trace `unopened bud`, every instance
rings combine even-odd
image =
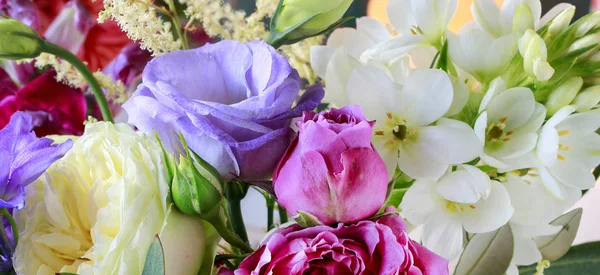
[[[548,34],[551,38],[561,33],[568,28],[569,25],[575,13],[575,7],[571,6],[560,13],[551,21],[549,26],[548,27]]]
[[[34,30],[19,21],[12,19],[0,19],[0,58],[4,58],[14,60],[29,58],[34,58],[40,55],[42,48],[44,42]]]
[[[575,77],[570,79],[563,83],[554,90],[549,96],[545,104],[547,111],[547,117],[551,116],[563,107],[571,104],[581,89],[583,85],[583,79],[580,77]]]
[[[577,106],[577,112],[586,112],[597,106],[600,101],[600,86],[593,86],[585,89],[577,95],[573,103]]]
[[[333,25],[340,21],[352,3],[352,0],[329,0],[325,1],[315,0],[281,0],[280,6],[273,17],[271,24],[271,36],[266,40],[273,45],[272,40],[291,43],[298,40],[316,35],[327,30]]]
[[[524,33],[526,30],[535,28],[534,18],[531,9],[528,4],[522,3],[524,4],[519,5],[515,13],[513,21],[513,32],[520,33]]]
[[[213,214],[220,209],[221,195],[219,185],[221,179],[215,177],[212,173],[208,172],[213,167],[203,167],[209,165],[190,149],[182,135],[180,137],[184,150],[183,154],[179,156],[179,160],[175,162],[175,158],[166,151],[157,135],[155,135],[163,152],[167,169],[171,178],[171,192],[174,204],[183,214],[204,217]]]
[[[547,49],[544,41],[536,32],[531,29],[528,29],[519,41],[519,50],[524,62],[523,67],[525,71],[529,76],[534,77],[539,81],[545,81],[551,78],[554,73],[554,70],[547,61]]]
[[[579,24],[576,30],[575,31],[575,35],[577,38],[581,37],[585,35],[591,30],[597,27],[600,23],[600,11],[596,11],[596,12],[589,14],[584,17],[578,22]]]
[[[597,46],[600,42],[600,33],[597,33],[589,35],[583,37],[576,41],[569,47],[568,52],[572,52],[576,51],[592,46]],[[589,57],[591,55],[596,51],[589,51],[584,52],[580,57],[581,58]]]

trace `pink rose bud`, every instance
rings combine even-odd
[[[273,180],[274,189],[279,203],[289,212],[295,214],[299,211],[311,214],[327,225],[338,223],[354,223],[370,217],[380,209],[385,201],[388,182],[388,175],[385,164],[371,144],[373,122],[366,121],[362,111],[356,104],[317,114],[313,112],[304,112],[302,121],[297,121],[298,133],[275,169]]]

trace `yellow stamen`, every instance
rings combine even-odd
[[[384,131],[375,131],[375,135],[380,136],[384,135]]]
[[[470,205],[468,206],[472,209],[476,209],[476,206],[472,205]]]
[[[561,130],[563,131],[559,131],[558,134],[559,136],[563,136],[569,134],[570,132],[570,130]]]
[[[565,151],[569,151],[570,147],[562,144],[559,144],[559,150]]]
[[[510,136],[510,135],[514,134],[514,131],[508,131],[506,134],[506,136]]]
[[[392,119],[392,114],[388,112],[386,114],[388,118],[388,119]]]
[[[507,117],[503,117],[499,119],[500,124],[501,123],[505,123],[505,122],[507,119]]]
[[[563,161],[566,159],[564,156],[559,154],[558,156],[557,154],[557,159]]]
[[[510,138],[504,138],[503,141],[506,142],[510,141],[512,139]]]

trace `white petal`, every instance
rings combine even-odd
[[[557,111],[546,123],[543,127],[555,127],[560,123],[563,121],[576,110],[576,106],[565,106]]]
[[[411,72],[410,64],[410,60],[408,56],[404,56],[406,57],[399,58],[393,61],[388,64],[388,68],[395,83],[404,83],[406,79]]]
[[[429,157],[419,150],[419,146],[412,143],[404,143],[400,149],[398,163],[400,169],[412,178],[422,179],[437,179],[443,175],[448,168],[448,164],[441,163]]]
[[[552,195],[558,199],[564,199],[565,195],[562,193],[562,189],[559,182],[555,179],[545,167],[539,167],[538,170],[540,178],[542,182],[546,188]]]
[[[355,68],[361,67],[359,62],[351,56],[346,53],[344,49],[338,49],[332,57],[327,67],[326,75],[325,79],[326,83],[326,92],[323,101],[334,105],[335,106],[344,106],[350,104],[346,92],[346,88],[352,72]]]
[[[495,79],[490,83],[490,87],[484,96],[482,100],[479,108],[479,112],[481,112],[486,109],[492,99],[496,98],[500,93],[505,91],[506,89],[506,82],[503,78],[499,77]]]
[[[374,138],[372,140],[373,146],[374,146],[386,165],[386,166],[390,181],[393,176],[398,165],[398,146],[387,146],[386,143],[387,140]]]
[[[311,65],[316,74],[323,79],[325,79],[328,65],[336,50],[336,48],[325,46],[313,46],[310,50]]]
[[[414,17],[412,13],[411,0],[390,0],[387,6],[387,14],[389,19],[391,23],[398,32],[405,35],[409,35],[409,29],[416,24]]]
[[[571,160],[567,158],[566,160],[560,160],[552,166],[548,168],[551,174],[562,183],[571,187],[581,189],[592,189],[595,185],[595,179],[591,172],[586,167],[575,160]]]
[[[440,43],[439,39],[441,38],[449,23],[452,19],[457,8],[458,0],[419,0],[417,1],[412,1],[412,9],[417,25],[422,31],[425,37],[427,37],[432,43]]]
[[[485,65],[484,66],[486,74],[486,78],[494,78],[504,73],[504,69],[512,60],[515,55],[518,51],[518,47],[517,47],[519,36],[515,33],[511,33],[497,39],[490,45],[479,45],[487,50],[485,57],[484,55],[485,61],[484,59]]]
[[[553,19],[559,14],[563,11],[571,7],[573,7],[573,5],[568,3],[559,3],[549,10],[540,20],[536,28],[537,29],[545,25]]]
[[[537,25],[541,16],[541,4],[540,0],[505,0],[501,10],[500,17],[501,22],[503,22],[504,31],[507,33],[511,32],[513,23],[514,16],[519,5],[523,4],[527,4],[530,8],[532,12],[533,17],[535,20]]]
[[[359,58],[362,53],[367,49],[376,45],[379,41],[374,41],[367,36],[363,33],[359,32],[355,29],[351,28],[339,28],[334,31],[328,39],[327,44],[328,47],[339,48],[343,48],[351,55],[356,58]]]
[[[376,44],[392,39],[391,35],[387,28],[381,23],[373,18],[367,17],[361,17],[356,20],[356,23],[358,32],[368,37],[370,40],[374,42],[373,46]]]
[[[532,91],[527,88],[520,88],[511,88],[501,93],[490,102],[487,108],[488,114],[488,121],[497,123],[499,121],[504,118],[506,127],[505,130],[507,131],[515,129],[525,124],[531,117],[535,109],[535,100]]]
[[[595,131],[600,128],[600,112],[596,111],[581,113],[571,115],[564,120],[556,126],[558,131],[569,130],[573,133],[591,133]]]
[[[546,166],[552,166],[557,160],[558,151],[559,145],[559,138],[558,133],[554,127],[544,126],[540,132],[536,152],[538,159]]]
[[[531,151],[535,148],[538,138],[536,133],[521,134],[523,135],[512,136],[510,140],[502,143],[498,148],[493,148],[493,151],[487,149],[486,152],[496,158],[503,159],[504,162],[509,162],[509,160],[523,156]]]
[[[484,59],[487,53],[487,49],[493,42],[493,37],[485,32],[476,29],[472,29],[458,36],[450,32],[446,33],[449,47],[448,49],[451,60],[461,68],[470,73],[476,74],[484,69],[482,59]]]
[[[523,133],[527,132],[529,133],[534,132],[538,132],[545,119],[546,115],[546,110],[545,106],[539,103],[537,103],[536,102],[534,111],[530,119],[523,125],[519,128],[519,132],[523,132]]]
[[[421,153],[425,154],[429,157],[441,163],[450,164],[461,164],[473,160],[482,153],[483,145],[477,137],[472,129],[465,123],[456,123],[460,125],[447,124],[432,126],[422,127],[419,132],[418,143]],[[459,122],[453,120],[451,122]]]
[[[475,133],[481,143],[485,143],[486,137],[486,130],[488,126],[487,113],[488,112],[484,112],[480,114],[475,123],[474,128]]]
[[[367,62],[370,59],[376,59],[384,63],[387,63],[397,58],[405,55],[411,51],[420,47],[426,46],[424,37],[417,35],[403,35],[403,36],[392,39],[378,44],[364,51],[360,58],[363,62]]]
[[[597,106],[600,102],[600,86],[592,86],[580,92],[574,100],[573,104],[577,106],[577,112],[586,112]]]
[[[417,225],[425,224],[431,214],[439,209],[445,206],[441,204],[441,200],[437,194],[435,189],[436,183],[434,180],[417,180],[407,191],[400,205],[400,208],[404,217],[412,224]]]
[[[429,68],[431,63],[433,62],[434,58],[438,51],[435,47],[431,46],[423,46],[410,51],[409,55],[415,70],[416,69],[425,69]]]
[[[447,212],[442,211],[431,214],[428,222],[424,225],[423,230],[422,241],[424,246],[433,252],[447,259],[453,259],[459,256],[460,252],[462,251],[463,239],[463,230],[459,218],[455,215],[450,214]]]
[[[471,12],[477,23],[481,28],[492,34],[497,37],[504,35],[502,27],[499,24],[500,10],[496,4],[494,0],[474,0],[471,6]]]
[[[505,170],[511,167],[512,166],[502,161],[495,158],[484,153],[480,156],[482,161],[486,164],[493,167],[497,168],[501,170]]]
[[[491,187],[491,183],[488,176],[476,167],[465,165],[463,169],[447,174],[440,179],[436,188],[437,193],[447,200],[460,203],[475,203],[488,194]]]
[[[511,263],[508,268],[506,272],[506,275],[519,275],[518,267],[515,264]]]
[[[512,262],[517,265],[530,265],[539,261],[542,260],[542,256],[540,252],[537,247],[536,243],[532,239],[528,238],[521,238],[515,237],[514,248],[514,252]]]
[[[400,105],[398,110],[410,126],[422,126],[430,124],[442,117],[449,109],[452,103],[453,97],[453,91],[452,84],[449,77],[444,71],[432,69],[415,71],[409,75],[400,93]]]
[[[514,210],[511,204],[509,196],[503,185],[496,181],[492,181],[492,188],[489,197],[473,204],[474,208],[470,207],[464,207],[464,213],[462,213],[462,219],[463,225],[466,231],[472,233],[480,233],[489,232],[497,229],[508,222],[508,220],[512,217]]]
[[[378,69],[370,67],[356,68],[351,74],[348,83],[347,90],[347,94],[350,102],[354,104],[360,105],[365,114],[368,119],[380,121],[383,124],[386,119],[386,112],[390,112],[398,102],[397,95],[397,90],[395,85],[391,79],[385,73]]]
[[[469,97],[469,89],[465,82],[459,78],[451,76],[451,79],[454,93],[453,96],[453,101],[449,110],[444,116],[449,117],[456,115],[461,111],[468,101]]]
[[[531,226],[541,224],[547,224],[562,214],[572,206],[578,199],[581,195],[581,191],[571,188],[561,188],[567,199],[562,200],[557,198],[548,191],[542,182],[539,177],[526,176],[524,179],[512,174],[508,174],[508,180],[505,184],[505,187],[510,196],[512,205],[515,209],[515,213],[511,219],[511,223],[516,223],[522,225],[527,225]]]
[[[553,75],[555,71],[550,64],[543,59],[541,58],[537,58],[534,62],[533,67],[533,71],[538,81],[545,81],[551,78]]]
[[[561,151],[568,159],[572,158],[576,160],[590,170],[600,165],[600,154],[598,153],[600,149],[600,135],[593,133],[578,135],[567,135],[560,138],[560,143],[570,147],[569,151]]]

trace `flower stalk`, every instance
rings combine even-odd
[[[2,208],[1,210],[0,208],[0,215],[7,219],[11,227],[13,238],[14,247],[16,247],[18,243],[19,239],[18,227],[17,226],[15,221],[13,217],[8,211],[6,208]]]
[[[104,121],[114,122],[110,108],[104,93],[99,84],[97,80],[87,66],[76,56],[67,50],[63,48],[58,45],[51,43],[45,40],[42,47],[42,51],[56,56],[66,61],[72,65],[82,76],[87,82],[95,97],[102,114]]]
[[[225,185],[224,193],[226,200],[226,207],[233,230],[241,240],[247,244],[248,242],[248,238],[242,214],[241,209],[241,200],[246,196],[248,189],[248,185],[234,180],[230,182]]]

